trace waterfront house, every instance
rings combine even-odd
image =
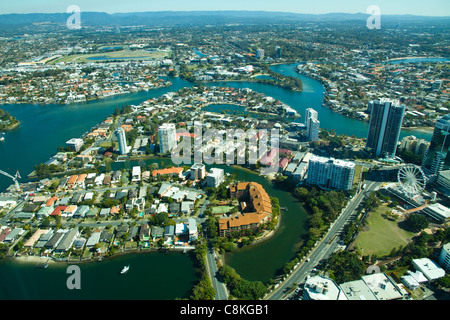
[[[164,242],[169,243],[173,242],[175,235],[175,227],[172,225],[168,225],[170,226],[166,226],[164,230]]]
[[[187,228],[186,224],[182,223],[177,223],[175,226],[175,236],[178,236],[183,235],[187,233]]]
[[[89,238],[88,239],[86,243],[86,248],[90,249],[90,248],[94,247],[98,242],[99,244],[101,232],[93,232]]]
[[[60,242],[55,249],[55,252],[61,252],[69,250],[72,246],[75,240],[79,235],[79,231],[75,228],[76,229],[72,229],[65,233],[64,237],[62,238]]]
[[[118,226],[116,232],[116,238],[122,238],[125,234],[126,233],[130,230],[129,229],[128,225],[120,225],[122,226]]]
[[[136,237],[137,236],[139,231],[139,227],[137,226],[134,226],[130,227],[128,234],[127,241],[133,241]]]
[[[53,235],[47,242],[44,246],[45,248],[50,249],[52,250],[56,248],[64,236],[67,231],[68,230],[57,230]]]
[[[100,235],[99,241],[107,243],[110,243],[114,236],[114,229],[112,228],[104,228]]]
[[[50,240],[54,233],[54,230],[50,229],[47,232],[41,235],[37,242],[34,246],[34,248],[43,248],[48,241]]]
[[[86,238],[82,237],[77,237],[74,242],[73,245],[74,248],[77,249],[82,249],[84,246],[86,242]]]
[[[164,233],[164,229],[162,227],[156,226],[152,226],[151,231],[151,236],[153,241],[154,241],[163,237]]]
[[[189,241],[193,241],[198,239],[197,221],[193,218],[189,218],[188,221],[188,227],[189,237]]]
[[[17,227],[7,234],[3,240],[3,242],[8,243],[12,243],[18,239],[23,233],[24,235],[25,230],[21,228]]]
[[[144,224],[141,224],[139,232],[139,240],[142,241],[149,241],[150,237],[150,228],[148,224],[146,223],[142,223]]]
[[[24,243],[24,247],[33,247],[37,241],[38,241],[40,237],[49,231],[51,229],[39,229]]]

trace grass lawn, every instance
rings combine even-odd
[[[213,206],[215,207],[211,207],[211,212],[214,214],[223,214],[231,212],[231,210],[235,207],[231,206]]]
[[[362,166],[358,165],[355,166],[355,171],[353,185],[354,188],[357,187],[359,182],[362,168]]]
[[[390,209],[386,205],[382,205],[374,212],[370,213],[368,217],[366,218],[368,223],[365,231],[361,231],[354,243],[356,249],[363,255],[373,255],[382,256],[390,253],[393,248],[398,248],[401,246],[405,246],[414,235],[415,234],[402,229],[397,225],[403,218],[399,218],[395,221],[391,221],[383,217],[382,214]]]
[[[103,62],[106,60],[115,60],[113,59],[122,60],[145,59],[159,59],[167,57],[170,53],[163,51],[158,51],[136,50],[120,50],[118,51],[106,52],[102,53],[86,54],[78,54],[65,56],[61,58],[49,62],[49,64],[53,64],[61,62],[93,62],[98,61]]]

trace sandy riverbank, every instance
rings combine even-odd
[[[402,129],[407,130],[413,130],[418,131],[425,132],[429,133],[434,131],[434,128],[432,127],[402,127]]]
[[[41,264],[42,264],[49,263],[47,264],[53,263],[57,263],[57,262],[48,257],[28,256],[17,256],[13,258],[11,258],[11,259],[17,262],[22,263]]]
[[[431,58],[433,57],[421,56],[411,56],[409,57],[403,57],[387,59],[387,61],[406,60],[404,59],[422,59]]]

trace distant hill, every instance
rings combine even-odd
[[[151,25],[155,26],[198,25],[244,24],[267,23],[289,23],[305,21],[328,22],[362,21],[367,19],[369,15],[365,13],[357,13],[353,14],[345,13],[315,14],[304,14],[280,12],[252,11],[162,11],[158,12],[141,12],[119,13],[110,14],[101,12],[81,12],[81,17],[82,25],[92,26],[101,25],[114,25],[118,26],[131,25]],[[65,23],[70,14],[68,13],[33,13],[31,14],[4,14],[0,15],[0,29],[9,25],[26,25],[45,22],[61,24]],[[429,23],[433,21],[438,22],[448,22],[450,17],[434,17],[403,15],[382,15],[382,20],[394,22],[416,22],[421,21]]]

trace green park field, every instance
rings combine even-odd
[[[355,248],[363,255],[375,255],[379,257],[390,253],[393,248],[398,248],[407,244],[414,235],[414,233],[409,232],[399,227],[399,224],[404,218],[398,218],[394,220],[383,217],[383,214],[390,209],[386,205],[382,205],[373,212],[371,212],[367,218],[367,222],[365,230],[361,231],[354,243]]]
[[[63,62],[83,63],[90,62],[102,62],[114,60],[127,60],[150,59],[162,59],[169,56],[170,52],[162,51],[133,50],[121,50],[117,51],[109,52],[90,54],[78,54],[65,56],[61,58],[52,61],[51,64]]]

